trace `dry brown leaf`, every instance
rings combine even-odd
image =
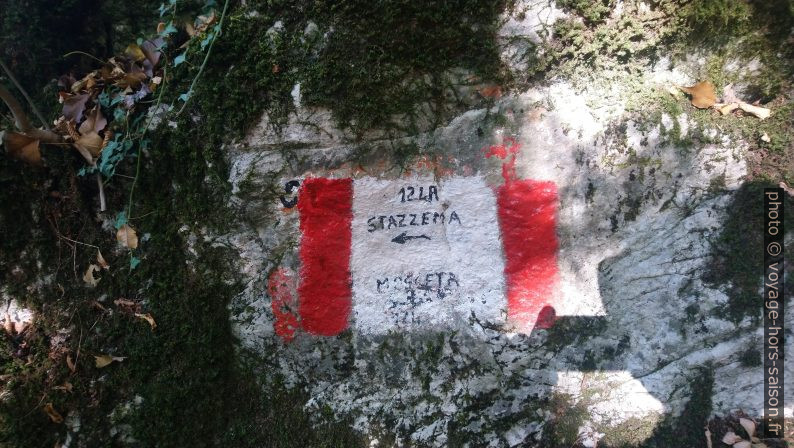
[[[66,381],[63,385],[54,387],[54,389],[58,390],[62,390],[71,393],[73,392],[73,386],[70,382]]]
[[[53,403],[48,403],[43,407],[43,411],[46,413],[53,423],[59,424],[63,422],[63,418],[60,413],[54,409]]]
[[[135,302],[125,299],[120,299],[122,298],[114,300],[114,304],[118,306],[127,307],[135,307],[137,304]]]
[[[761,134],[760,139],[762,141],[767,143],[771,142],[771,137],[770,139],[769,135],[765,132]]]
[[[479,94],[485,98],[498,98],[502,96],[502,90],[501,86],[495,85],[490,86],[486,86],[479,89]]]
[[[98,265],[104,269],[109,269],[109,265],[102,255],[100,250],[98,248],[97,253],[97,261]]]
[[[737,103],[730,103],[728,104],[715,104],[715,105],[721,114],[722,115],[727,115],[739,108],[739,104]]]
[[[100,311],[105,312],[106,310],[106,308],[96,300],[94,300],[91,302],[91,306],[94,308],[99,310]]]
[[[97,368],[103,368],[109,365],[114,362],[120,362],[127,358],[123,357],[119,357],[108,355],[102,354],[104,355],[95,356],[95,363]]]
[[[80,126],[78,130],[82,134],[87,134],[91,132],[95,133],[101,131],[105,128],[107,124],[107,120],[102,114],[99,106],[95,106],[89,113],[86,118]]]
[[[749,437],[753,437],[754,436],[756,427],[755,422],[749,419],[745,418],[740,418],[739,421],[740,425],[742,426],[749,436]]]
[[[738,103],[738,105],[743,111],[755,116],[761,120],[768,118],[771,114],[771,110],[763,107],[757,106],[742,102]]]
[[[157,325],[154,319],[150,313],[143,314],[139,313],[135,313],[134,316],[141,319],[146,320],[150,325],[153,331],[157,326]]]
[[[86,151],[93,157],[98,157],[101,151],[104,139],[96,132],[91,131],[87,133],[82,135],[81,135],[77,141],[73,144],[80,150],[82,155],[82,150]]]
[[[11,157],[29,164],[37,165],[41,163],[40,140],[32,138],[20,133],[12,132],[5,132],[3,135],[3,143],[7,154]]]
[[[134,229],[125,223],[121,228],[118,229],[116,237],[118,242],[123,246],[130,249],[136,249],[138,246],[138,238],[136,233]]]
[[[145,59],[145,55],[141,48],[136,44],[129,44],[125,50],[125,54],[136,61],[141,61]]]
[[[94,264],[90,264],[87,269],[83,277],[84,282],[91,287],[95,287],[99,282],[100,278],[97,278],[93,276],[94,271],[100,271],[100,267]]]
[[[157,26],[156,31],[158,35],[163,33],[163,32],[166,28],[166,23],[164,22],[159,22]]]
[[[68,354],[66,358],[66,362],[67,366],[72,373],[76,373],[76,365],[71,356],[71,354]]]
[[[751,448],[752,446],[751,442],[750,441],[742,440],[733,445],[734,448]]]
[[[82,119],[82,118],[86,103],[91,96],[88,94],[79,94],[81,95],[62,96],[63,104],[62,114],[67,120],[71,120],[75,123],[79,123]]]
[[[714,87],[712,83],[708,81],[703,81],[689,87],[685,87],[679,86],[678,88],[691,96],[691,102],[696,108],[704,109],[712,107],[716,102],[716,96]]]
[[[742,438],[731,431],[730,431],[725,434],[725,435],[722,440],[722,442],[728,445],[732,445],[737,442],[742,440]]]
[[[23,321],[15,321],[14,324],[14,330],[17,335],[18,335],[24,332],[28,325],[28,323]]]
[[[782,181],[779,183],[779,187],[783,189],[789,196],[794,197],[794,188],[789,187],[786,182]]]
[[[130,88],[133,89],[137,89],[140,85],[147,77],[145,73],[141,71],[138,72],[126,73],[118,80],[113,84],[122,89]]]

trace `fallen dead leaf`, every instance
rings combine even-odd
[[[485,98],[500,98],[502,95],[502,90],[501,86],[495,85],[490,86],[486,86],[479,89],[479,94]]]
[[[117,81],[113,84],[122,89],[130,88],[135,89],[139,87],[143,80],[147,78],[146,74],[142,71],[137,71],[139,72],[125,73],[123,77]]]
[[[96,300],[94,300],[91,302],[91,306],[96,309],[97,309],[102,312],[106,312],[106,308]]]
[[[130,249],[136,249],[138,246],[138,238],[136,233],[134,229],[125,223],[121,228],[118,229],[116,237],[118,242],[123,246]]]
[[[62,114],[67,120],[71,120],[78,124],[82,119],[82,118],[86,103],[91,96],[88,94],[80,94],[78,95],[73,95],[63,98],[63,105]]]
[[[705,434],[707,446],[707,448],[713,448],[711,436],[712,435],[709,429],[708,430],[708,426],[706,426],[705,429]]]
[[[722,442],[728,445],[732,445],[737,442],[742,440],[743,439],[734,433],[735,432],[730,431],[725,434],[725,435],[722,440]]]
[[[789,196],[794,197],[794,188],[789,187],[786,182],[782,181],[779,183],[779,187],[783,189]]]
[[[46,413],[53,423],[59,424],[63,422],[63,418],[60,413],[54,409],[53,403],[48,403],[43,407],[43,411]]]
[[[24,332],[28,325],[28,323],[23,321],[17,321],[15,322],[14,323],[14,330],[17,335],[18,335]]]
[[[62,390],[71,393],[73,392],[73,385],[69,382],[67,381],[62,385],[54,387],[54,389],[58,390]]]
[[[771,142],[771,138],[769,136],[765,131],[760,137],[760,140],[767,143]]]
[[[109,365],[114,362],[121,362],[127,358],[123,357],[119,357],[108,355],[104,355],[95,356],[95,363],[97,368],[103,368]]]
[[[755,422],[749,419],[745,418],[740,418],[739,421],[740,424],[748,434],[749,438],[754,436],[756,427]]]
[[[94,264],[90,264],[87,269],[83,277],[84,282],[91,287],[95,287],[99,282],[100,278],[97,278],[93,276],[94,271],[100,271],[100,267]]]
[[[5,132],[3,135],[3,144],[8,155],[13,158],[29,164],[37,165],[41,163],[41,158],[40,141],[20,133],[12,132]]]
[[[727,104],[715,104],[715,106],[719,112],[723,115],[727,115],[739,108],[739,104],[737,103],[729,103]]]
[[[67,366],[72,373],[76,373],[76,365],[71,356],[71,354],[68,354],[66,358],[66,362]]]
[[[139,313],[135,313],[134,316],[141,319],[146,320],[150,325],[152,330],[154,330],[157,326],[157,325],[154,319],[150,313],[143,314]]]
[[[82,155],[82,150],[86,151],[93,157],[98,157],[101,151],[104,140],[98,133],[94,131],[89,132],[80,136],[80,138],[73,144],[80,150]]]
[[[97,265],[92,263],[88,267],[83,277],[84,282],[90,286],[95,287],[101,279],[97,277],[94,277],[94,271],[99,272],[101,268]]]
[[[136,44],[129,44],[125,50],[125,54],[136,61],[142,61],[146,57],[144,53],[140,47]]]
[[[102,115],[101,110],[99,106],[95,106],[89,113],[86,118],[83,122],[79,127],[79,132],[84,135],[92,132],[96,133],[103,130],[107,124],[107,119]]]
[[[138,304],[130,300],[124,299],[119,298],[121,299],[118,299],[114,300],[114,304],[118,306],[125,307],[134,307]]]
[[[701,109],[711,108],[716,102],[716,96],[714,87],[712,83],[708,81],[703,81],[689,87],[677,86],[680,90],[690,95],[692,105]]]
[[[755,116],[761,120],[768,118],[771,114],[771,110],[763,107],[757,106],[742,102],[738,103],[738,105],[741,110]]]
[[[733,448],[751,448],[752,446],[751,442],[750,441],[742,440],[733,445]]]
[[[102,255],[100,250],[98,248],[97,253],[97,262],[100,267],[107,270],[111,267],[109,265]]]

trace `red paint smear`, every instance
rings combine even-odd
[[[558,277],[557,258],[558,243],[556,233],[557,188],[553,181],[513,180],[500,187],[497,196],[500,223],[506,261],[505,268],[508,302],[508,319],[518,326],[521,331],[529,331],[533,328],[549,328],[554,322],[553,298],[555,285]]]
[[[352,204],[353,187],[351,179],[307,178],[300,188],[298,206],[300,214],[300,228],[302,235],[300,250],[301,267],[299,292],[299,311],[302,327],[308,332],[315,335],[332,336],[338,334],[348,326],[348,319],[351,308],[351,289],[352,279],[350,271]]]
[[[506,184],[516,179],[515,165],[516,161],[516,155],[520,148],[520,144],[518,144],[514,138],[504,138],[502,145],[492,145],[484,150],[486,159],[495,156],[503,160],[510,156],[512,156],[509,161],[502,164],[502,175]],[[509,143],[510,147],[505,145]]]
[[[275,317],[274,329],[277,335],[288,342],[294,338],[296,330],[300,327],[295,311],[297,301],[294,276],[293,278],[287,269],[280,268],[272,272],[268,280],[268,291],[271,298],[271,307]]]

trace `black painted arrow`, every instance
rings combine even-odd
[[[430,240],[431,238],[423,234],[422,235],[414,236],[409,235],[408,236],[406,232],[404,232],[399,235],[391,240],[393,242],[400,244],[405,244],[408,240],[424,238],[425,239]]]

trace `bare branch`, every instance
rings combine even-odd
[[[28,136],[39,140],[43,143],[59,143],[63,141],[61,136],[52,131],[33,128],[30,123],[28,118],[19,102],[16,100],[15,96],[8,91],[5,87],[0,84],[0,97],[10,110],[14,118],[17,129]]]
[[[0,83],[0,99],[2,99],[11,111],[14,117],[16,125],[19,131],[26,132],[32,129],[29,120],[22,107],[15,97]]]
[[[50,126],[45,119],[34,103],[8,67],[0,58],[0,66],[15,86],[21,93],[30,106],[34,113],[41,122],[45,129],[50,130]]]

